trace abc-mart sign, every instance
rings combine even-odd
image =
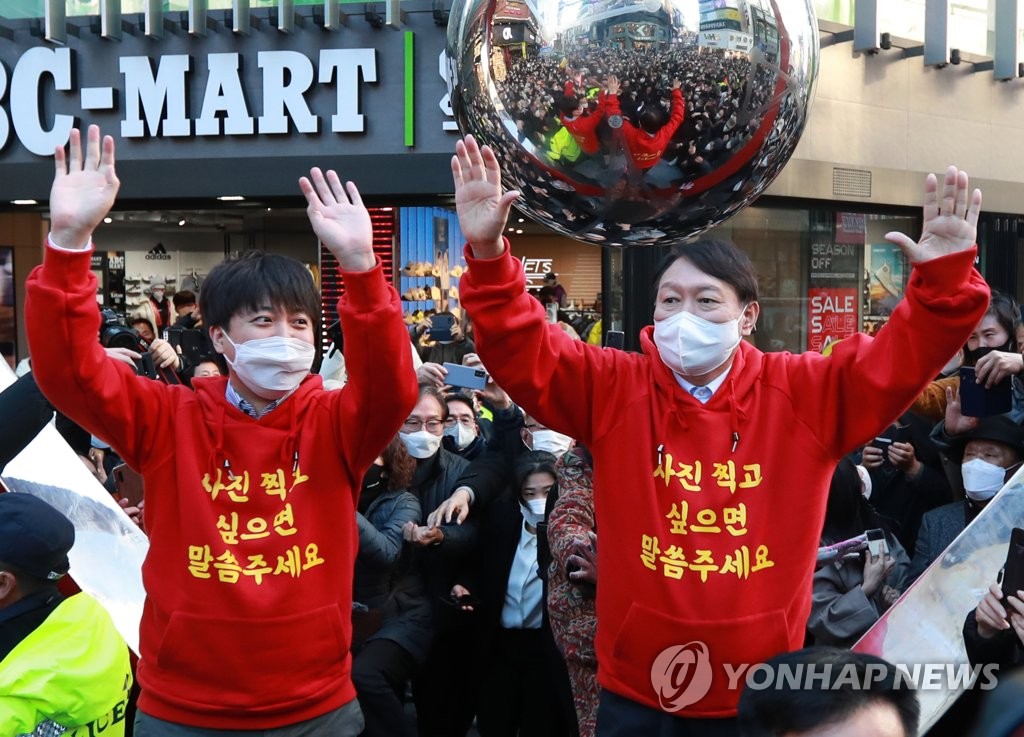
[[[286,36],[273,29],[238,37],[227,29],[200,39],[181,34],[158,40],[138,34],[117,42],[101,38],[84,28],[63,47],[34,38],[29,49],[0,38],[0,166],[6,161],[26,162],[53,155],[54,148],[67,142],[72,127],[95,122],[118,139],[164,151],[179,141],[208,142],[195,156],[210,156],[209,141],[235,145],[234,156],[319,154],[328,145],[333,153],[388,154],[450,152],[455,125],[448,102],[445,78],[444,31],[432,24],[428,15],[410,28],[375,30],[358,16],[334,33],[315,27]],[[259,147],[238,148],[238,142],[257,142]],[[194,155],[178,147],[178,157]]]

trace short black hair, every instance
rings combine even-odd
[[[756,271],[748,255],[734,244],[728,241],[713,239],[705,239],[692,243],[673,246],[662,262],[655,277],[655,290],[656,292],[667,269],[680,258],[685,259],[701,271],[730,285],[735,291],[742,305],[758,301],[758,285]]]
[[[888,704],[895,708],[907,737],[916,736],[920,717],[920,705],[909,679],[897,675],[897,667],[876,656],[833,647],[810,647],[776,656],[764,663],[774,675],[772,682],[764,687],[745,686],[739,701],[737,717],[742,737],[780,737],[787,734],[800,734],[825,726],[839,723],[865,707],[878,703]],[[800,673],[795,679],[778,676],[783,671],[789,674]],[[808,676],[805,669],[814,667],[814,676]],[[818,675],[828,672],[824,682]]]
[[[311,274],[301,262],[288,256],[253,250],[245,252],[239,257],[223,261],[212,269],[203,285],[200,296],[200,310],[207,326],[226,329],[232,317],[242,312],[255,312],[265,305],[306,314],[312,322],[315,332],[320,316],[320,296]]]
[[[196,296],[192,291],[186,290],[182,290],[176,292],[172,297],[172,303],[176,309],[184,306],[196,304]]]
[[[516,461],[513,470],[514,489],[515,497],[520,497],[523,484],[533,473],[549,473],[557,481],[558,477],[556,467],[557,460],[554,455],[546,451],[537,451],[531,450],[520,455]]]
[[[651,134],[657,133],[662,126],[663,118],[657,110],[649,108],[643,111],[639,118],[639,125],[642,129]]]
[[[156,335],[156,331],[154,325],[149,319],[141,317],[133,317],[130,323],[132,327],[139,323],[145,324],[149,329],[152,335]]]
[[[223,355],[218,353],[214,353],[210,354],[201,354],[196,362],[196,366],[203,363],[209,362],[215,365],[222,376],[228,376],[228,371],[226,361]]]

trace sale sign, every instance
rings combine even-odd
[[[858,291],[854,288],[809,288],[808,293],[808,341],[807,350],[821,352],[828,346],[857,332],[858,312]]]

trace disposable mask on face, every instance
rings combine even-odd
[[[277,336],[251,340],[236,345],[225,332],[224,337],[235,348],[235,359],[227,361],[241,381],[261,398],[273,400],[286,396],[294,390],[308,374],[315,356],[315,346],[297,338]]]
[[[419,459],[424,459],[432,457],[440,448],[442,437],[431,433],[425,430],[412,433],[399,432],[400,437],[407,450],[412,457]]]
[[[546,498],[541,498],[537,499],[531,499],[521,504],[522,515],[527,523],[534,527],[544,520],[546,504]]]
[[[557,457],[561,457],[573,444],[573,438],[548,429],[541,429],[531,432],[532,442],[532,450],[549,452]]]
[[[471,444],[477,436],[475,428],[464,426],[461,422],[452,427],[446,427],[443,434],[451,438],[458,450],[463,450]]]
[[[1006,473],[1006,469],[979,458],[976,458],[963,464],[961,468],[964,487],[968,497],[975,501],[984,502],[990,500],[1004,485]]]
[[[711,322],[686,311],[681,311],[671,316],[654,322],[654,341],[662,359],[675,373],[688,376],[699,376],[709,373],[726,363],[740,342],[739,318],[723,323]]]

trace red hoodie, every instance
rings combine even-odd
[[[605,105],[605,113],[610,116],[618,115],[623,118],[621,130],[625,139],[626,147],[638,169],[647,170],[655,166],[663,154],[675,132],[684,120],[685,112],[682,95],[680,89],[673,89],[670,119],[656,134],[652,135],[634,125],[621,114],[618,95],[614,94],[607,95]]]
[[[591,155],[597,154],[600,149],[600,143],[596,133],[597,128],[605,114],[606,97],[602,91],[598,96],[598,105],[592,112],[585,112],[579,116],[571,118],[564,114],[559,115],[562,124],[574,138],[584,153]],[[568,90],[571,82],[566,85]]]
[[[831,355],[764,353],[743,341],[724,383],[704,406],[681,387],[653,344],[653,326],[643,329],[641,354],[599,348],[567,337],[558,327],[546,324],[543,307],[526,294],[523,267],[508,251],[494,260],[476,260],[467,246],[468,271],[462,282],[463,301],[473,320],[478,350],[488,370],[517,403],[546,426],[580,440],[592,451],[599,562],[597,657],[602,687],[654,709],[663,708],[652,682],[652,665],[663,650],[697,641],[706,644],[711,670],[710,691],[675,713],[689,718],[734,716],[743,680],[730,690],[728,665],[757,664],[783,651],[802,648],[811,600],[812,578],[830,480],[838,459],[870,438],[896,418],[965,341],[987,308],[989,290],[972,266],[975,249],[914,267],[906,295],[875,339],[860,334],[838,343]]]
[[[352,579],[358,541],[354,509],[364,471],[396,432],[416,401],[417,387],[398,295],[384,280],[380,265],[366,273],[344,273],[347,292],[338,304],[347,346],[348,385],[338,392],[324,392],[320,376],[308,376],[293,394],[257,422],[226,401],[226,378],[196,379],[194,391],[135,376],[128,366],[108,358],[97,340],[100,319],[96,304],[96,279],[90,272],[90,251],[67,253],[47,247],[43,266],[34,269],[27,282],[26,321],[36,381],[53,405],[94,434],[108,441],[129,465],[143,473],[146,486],[145,520],[151,546],[142,571],[147,594],[140,629],[140,710],[163,720],[213,729],[262,730],[302,722],[335,709],[356,697],[350,677]]]

